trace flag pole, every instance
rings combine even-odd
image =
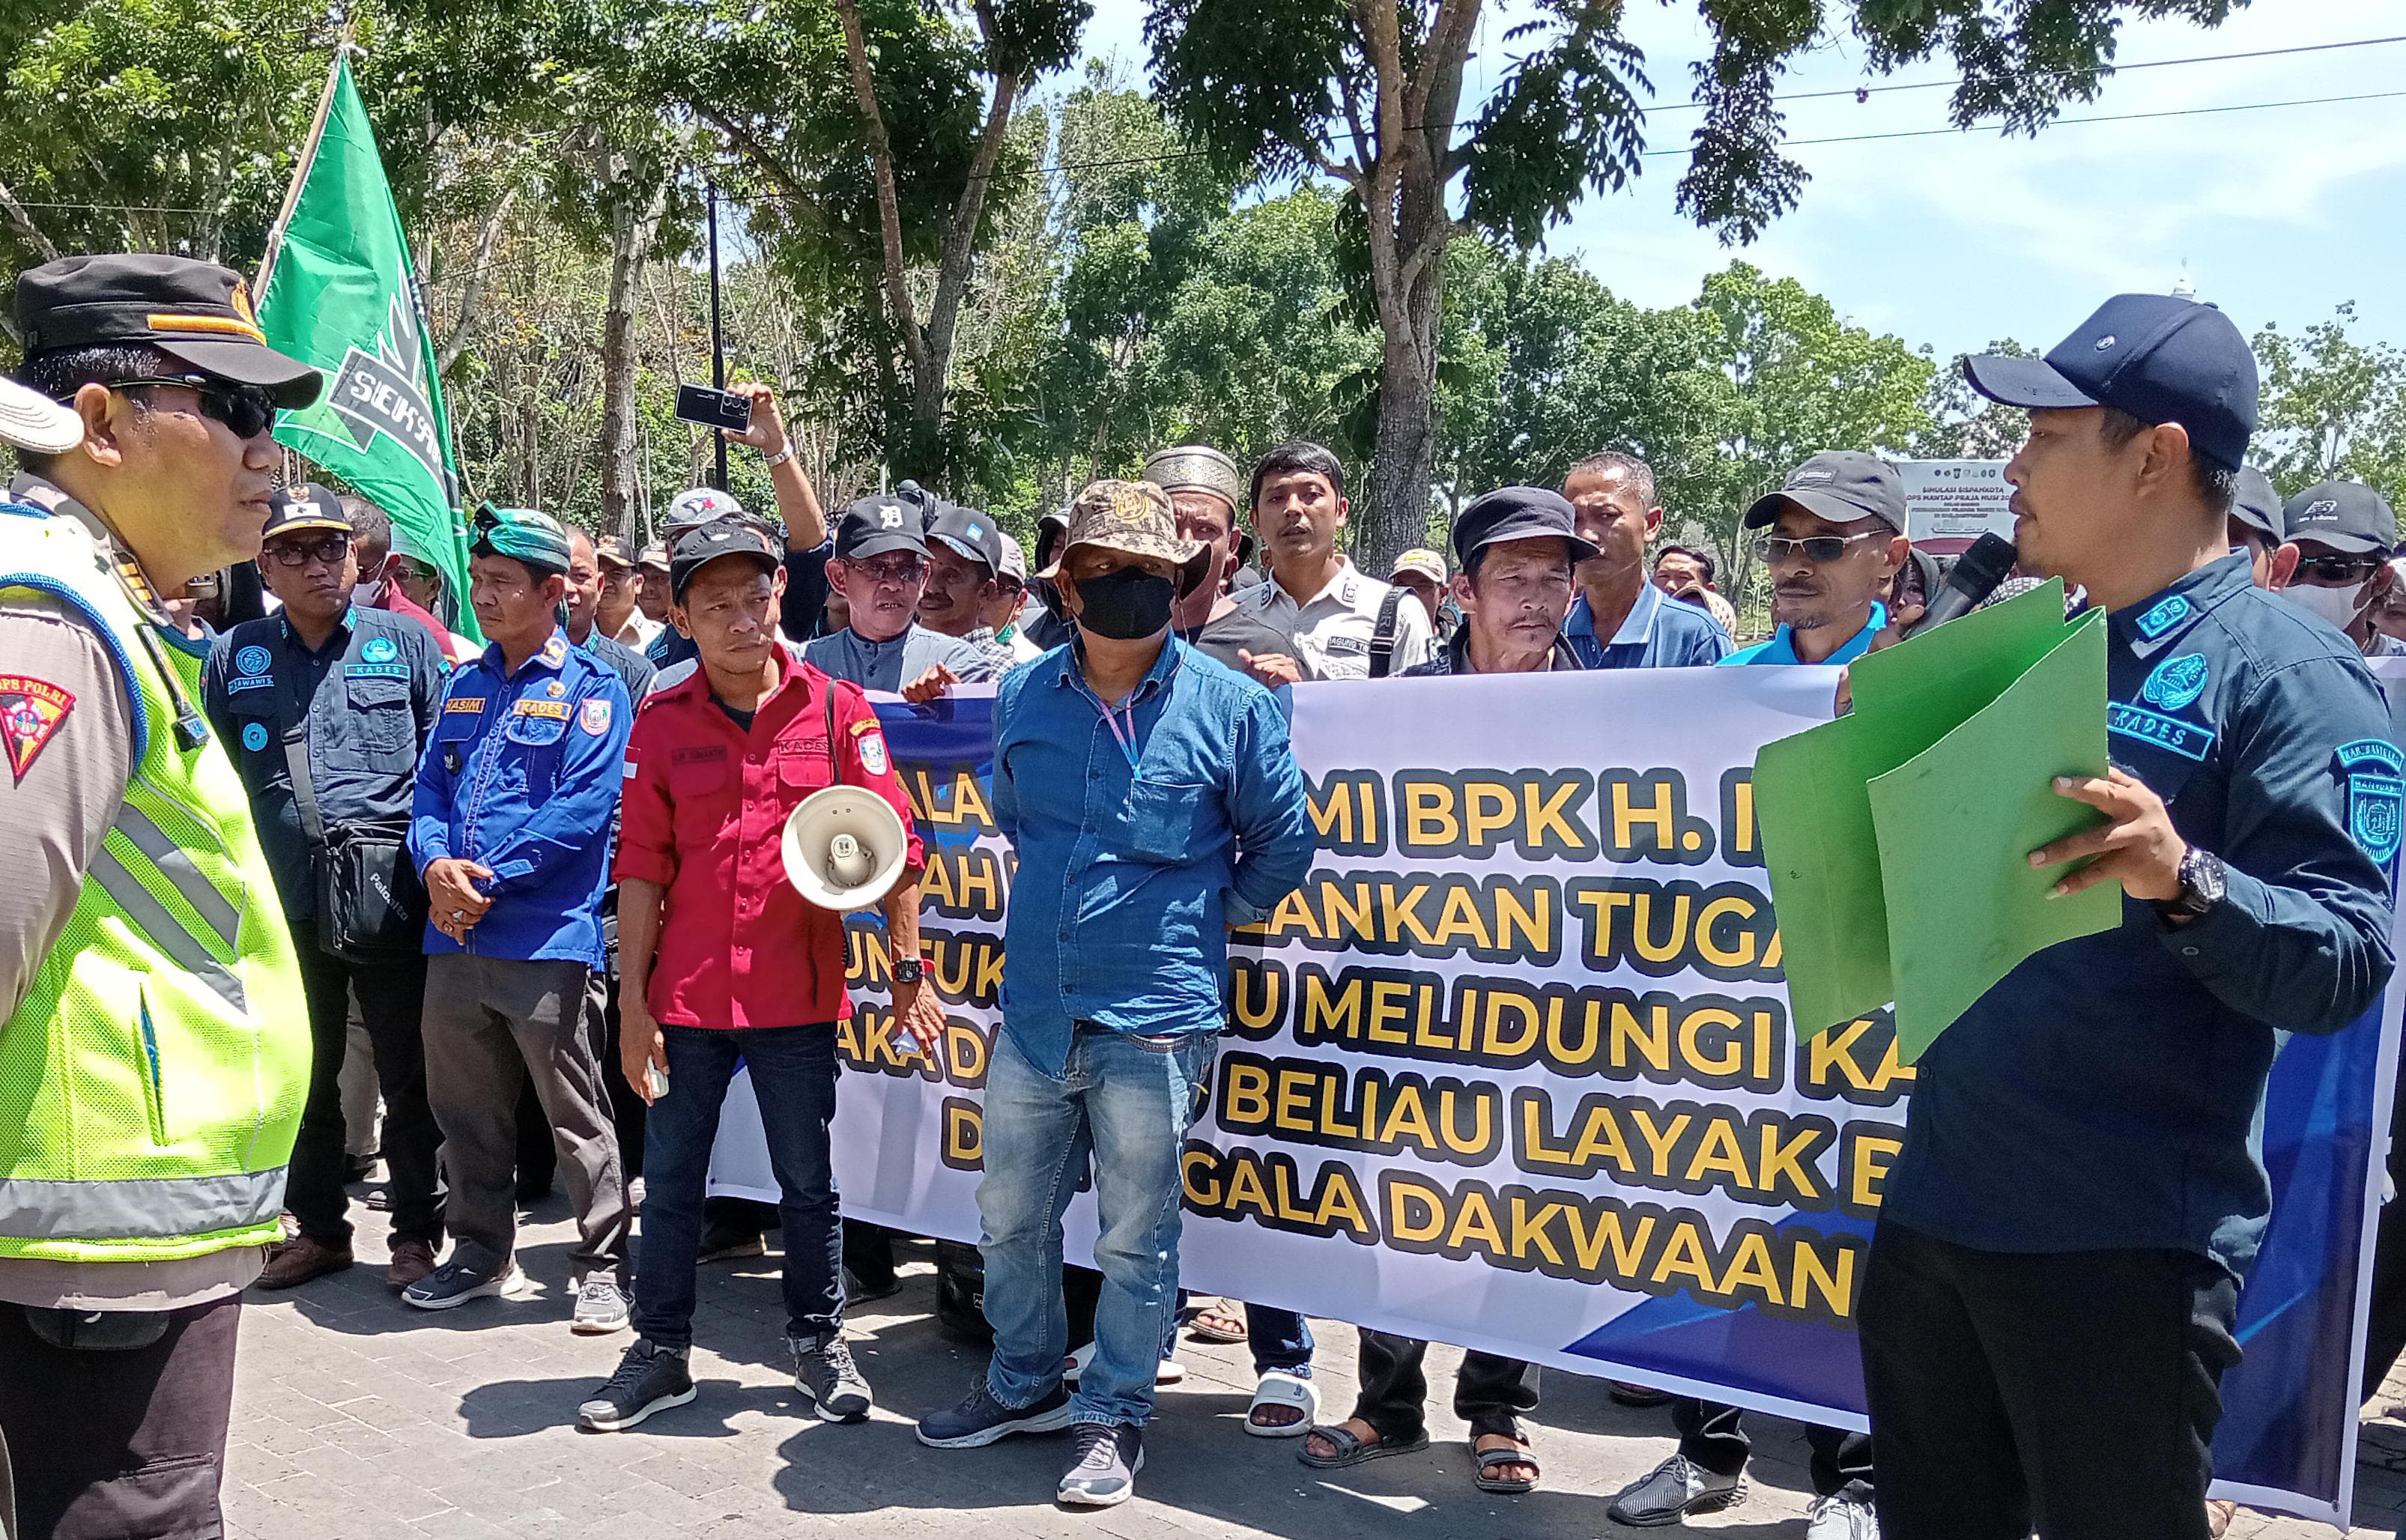
[[[268,238],[253,288],[253,307],[263,301],[282,243],[318,152],[343,64],[352,46],[353,23],[346,19],[304,149]]]

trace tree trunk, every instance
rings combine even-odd
[[[1388,341],[1382,351],[1378,417],[1367,509],[1356,516],[1360,530],[1353,554],[1358,566],[1368,572],[1385,573],[1401,551],[1426,543],[1436,435],[1435,346],[1437,284],[1425,284],[1428,325],[1420,337]],[[1415,296],[1415,312],[1422,303]]]
[[[639,208],[631,199],[622,199],[614,218],[602,351],[602,520],[603,528],[631,542],[636,538],[637,490],[641,470],[634,400],[638,364],[635,315],[640,277],[665,210],[667,179],[655,177]]]

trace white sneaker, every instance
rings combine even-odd
[[[630,1322],[630,1307],[627,1295],[615,1279],[603,1275],[593,1275],[580,1284],[571,1323],[572,1331],[579,1335],[606,1335],[626,1328]]]
[[[1879,1526],[1872,1505],[1839,1495],[1818,1496],[1807,1514],[1806,1540],[1879,1540]]]
[[[1065,1384],[1077,1385],[1096,1353],[1096,1344],[1090,1342],[1070,1354],[1065,1362],[1062,1378]],[[1174,1386],[1182,1382],[1187,1374],[1183,1364],[1173,1358],[1166,1357],[1159,1361],[1156,1376],[1156,1387]]]

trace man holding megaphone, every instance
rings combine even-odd
[[[898,1032],[932,1053],[944,1027],[941,1009],[923,981],[917,936],[922,847],[873,711],[859,687],[833,680],[784,643],[777,625],[785,583],[780,551],[765,528],[746,518],[724,518],[681,531],[669,551],[674,622],[698,646],[700,671],[647,699],[628,746],[619,855],[623,1073],[648,1103],[644,1212],[633,1323],[639,1335],[615,1376],[578,1409],[584,1428],[615,1432],[695,1396],[687,1367],[704,1185],[722,1102],[739,1061],[751,1075],[779,1188],[785,1257],[783,1288],[797,1386],[826,1421],[864,1421],[872,1398],[842,1337],[841,1226],[828,1143],[838,1077],[836,1023],[853,1013],[845,990],[844,911],[883,902]]]

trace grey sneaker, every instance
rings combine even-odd
[[[1743,1476],[1725,1476],[1707,1471],[1681,1454],[1674,1454],[1639,1480],[1624,1489],[1609,1505],[1606,1516],[1616,1522],[1633,1527],[1657,1527],[1674,1524],[1688,1515],[1718,1511],[1742,1503],[1747,1486]]]
[[[1806,1540],[1879,1540],[1879,1527],[1874,1508],[1870,1504],[1838,1494],[1818,1496],[1808,1512]]]
[[[786,1343],[793,1359],[796,1388],[813,1402],[821,1420],[840,1423],[865,1421],[873,1401],[871,1389],[859,1372],[847,1345],[839,1335],[814,1339],[788,1337]]]
[[[1058,1486],[1058,1501],[1074,1506],[1101,1507],[1120,1505],[1133,1496],[1136,1476],[1144,1464],[1140,1429],[1131,1426],[1083,1423],[1075,1426],[1075,1453]]]
[[[696,1394],[685,1353],[639,1338],[627,1351],[616,1373],[591,1397],[578,1407],[579,1427],[599,1433],[632,1428],[657,1411],[691,1403]]]
[[[581,1335],[606,1335],[627,1328],[630,1313],[629,1298],[616,1281],[605,1276],[597,1275],[588,1278],[580,1285],[571,1324],[573,1332]]]

